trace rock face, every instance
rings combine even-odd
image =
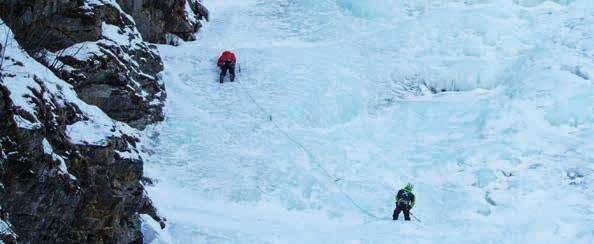
[[[148,124],[163,120],[163,103],[166,97],[164,86],[158,74],[163,70],[162,62],[155,46],[144,42],[131,17],[122,11],[119,5],[111,0],[61,0],[57,1],[35,0],[28,1],[14,0],[0,0],[0,16],[13,30],[19,43],[32,55],[51,69],[56,75],[73,85],[81,99],[100,108],[112,118],[142,129]]]
[[[9,216],[7,214],[6,216],[2,215],[0,217],[0,241],[5,242],[3,243],[11,244],[16,243],[16,241],[18,237],[14,232],[13,227],[9,224],[8,220],[7,220]],[[4,164],[3,160],[0,160],[0,164]],[[0,213],[3,213],[2,209],[0,209]]]
[[[9,243],[18,241],[25,243],[127,243],[142,241],[139,213],[146,213],[162,223],[146,194],[140,180],[143,173],[143,164],[137,148],[137,130],[113,120],[95,106],[91,106],[78,98],[73,86],[60,79],[45,67],[23,52],[7,27],[0,22],[0,32],[10,34],[0,37],[0,43],[9,44],[2,47],[4,56],[1,63],[0,97],[0,240]]]
[[[164,227],[165,223],[146,195],[141,179],[143,174],[143,162],[138,149],[138,130],[154,122],[163,120],[163,107],[166,94],[160,75],[163,65],[156,47],[144,41],[143,36],[149,41],[172,44],[179,40],[193,40],[202,20],[208,19],[208,11],[196,0],[0,0],[0,112],[0,243],[142,243],[141,214],[145,213]]]
[[[179,38],[188,41],[195,39],[194,33],[202,26],[200,20],[208,20],[209,16],[208,10],[197,0],[117,0],[125,11],[131,15],[136,21],[138,29],[146,41],[158,43],[177,44],[176,39]]]

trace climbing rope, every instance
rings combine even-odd
[[[372,219],[381,220],[386,219],[377,216],[366,209],[359,204],[347,193],[342,189],[338,183],[342,178],[337,178],[332,175],[319,161],[315,156],[313,152],[306,147],[300,142],[283,129],[274,121],[272,116],[264,107],[260,105],[257,101],[251,94],[247,88],[239,81],[236,82],[240,84],[240,87],[249,98],[256,107],[266,116],[273,126],[276,129],[299,148],[308,155],[309,160],[317,166],[335,186],[338,191],[355,207],[360,211]]]

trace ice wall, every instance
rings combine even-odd
[[[149,190],[159,208],[169,216],[170,226],[157,242],[272,243],[339,242],[406,243],[513,242],[592,242],[594,235],[588,225],[594,218],[591,201],[593,132],[592,48],[593,4],[589,1],[556,2],[550,1],[386,1],[310,0],[230,1],[206,2],[213,19],[198,42],[177,48],[161,47],[166,66],[165,78],[171,97],[168,106],[168,117],[149,146],[154,152],[146,171],[160,182]],[[414,212],[424,223],[396,224],[390,220],[395,190],[409,181],[415,183],[419,202]],[[238,83],[216,84],[218,73],[213,64],[221,50],[235,50],[242,68]]]

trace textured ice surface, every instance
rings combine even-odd
[[[475,0],[408,1],[400,0],[222,0],[206,1],[213,18],[198,41],[177,47],[161,46],[165,64],[164,78],[169,93],[166,122],[146,133],[152,138],[146,146],[153,154],[147,158],[146,174],[159,180],[148,192],[170,223],[165,231],[150,231],[150,241],[180,243],[472,243],[594,242],[593,222],[594,124],[594,3],[589,0],[563,1]],[[394,223],[390,220],[395,191],[408,181],[414,183],[418,201],[413,213],[424,222]],[[217,84],[218,71],[214,64],[221,51],[230,49],[236,51],[242,71],[236,83]],[[312,152],[315,160],[282,133],[275,124]],[[432,95],[429,89],[449,91]],[[322,165],[332,177],[328,177],[316,164]],[[251,95],[266,113],[247,96]]]

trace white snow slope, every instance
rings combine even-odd
[[[164,77],[169,94],[166,122],[146,132],[151,142],[144,145],[154,153],[147,158],[146,173],[159,181],[147,190],[169,222],[165,231],[145,230],[147,241],[162,243],[594,243],[594,81],[594,3],[590,0],[271,0],[206,0],[212,15],[211,23],[203,30],[198,41],[176,47],[160,46],[166,65]],[[392,222],[391,217],[395,192],[407,182],[413,182],[418,201],[412,213],[423,222]],[[219,84],[215,58],[225,49],[236,51],[242,71],[237,77],[240,82]],[[456,92],[431,94],[423,84]]]

